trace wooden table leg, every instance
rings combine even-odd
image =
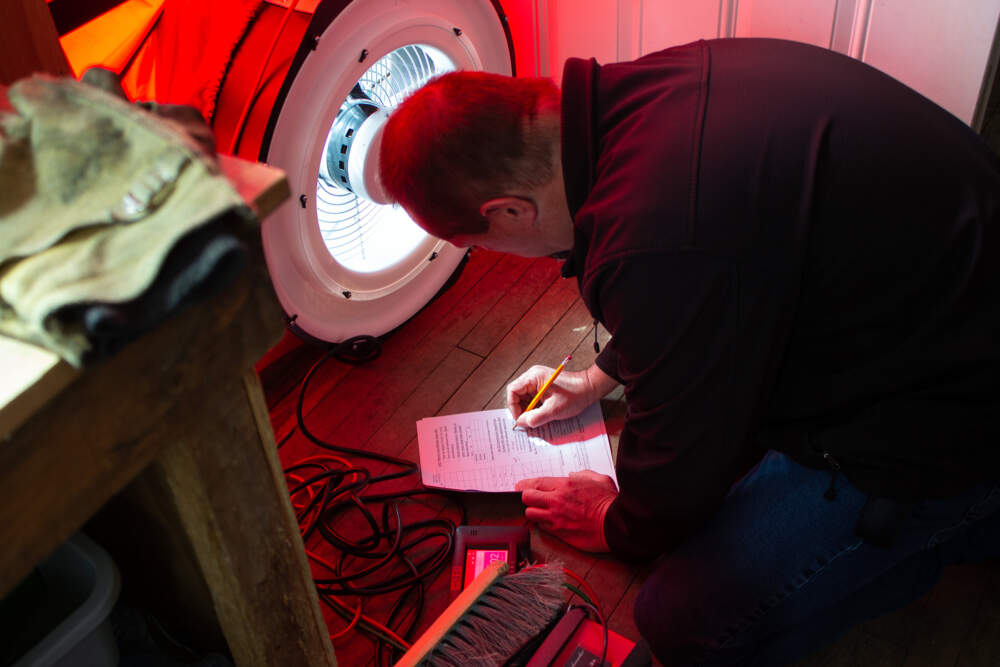
[[[237,665],[287,665],[332,666],[336,664],[281,471],[262,391],[256,374],[249,368],[243,377],[224,382],[207,379],[202,423],[182,426],[177,442],[167,448],[146,473],[160,479],[158,487],[167,491],[179,517],[181,530],[193,549],[209,589],[216,614]]]

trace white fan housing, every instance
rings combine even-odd
[[[437,293],[461,262],[465,252],[420,230],[400,207],[386,204],[377,177],[378,143],[383,122],[402,99],[433,76],[456,68],[512,74],[512,56],[501,12],[488,0],[355,0],[342,9],[321,34],[294,77],[278,113],[265,159],[286,171],[293,196],[267,219],[262,227],[265,255],[278,298],[297,328],[314,338],[337,342],[358,334],[382,335],[409,319]]]

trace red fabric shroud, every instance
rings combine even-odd
[[[208,122],[212,119],[220,86],[233,52],[262,4],[262,0],[167,0],[159,21],[137,54],[134,62],[123,79],[123,86],[132,100],[152,100],[162,103],[190,105],[198,109]]]

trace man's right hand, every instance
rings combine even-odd
[[[565,419],[575,416],[608,393],[616,386],[617,382],[594,365],[583,372],[563,371],[548,389],[539,404],[526,414],[523,410],[555,369],[536,365],[508,384],[506,393],[508,408],[515,420],[515,426],[534,428],[554,420]]]

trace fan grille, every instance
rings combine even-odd
[[[427,236],[399,207],[378,204],[354,193],[347,172],[347,166],[352,147],[352,141],[362,123],[377,109],[391,110],[400,104],[405,97],[436,75],[456,69],[454,65],[440,50],[426,45],[410,44],[394,50],[376,61],[360,78],[342,104],[328,135],[317,181],[317,216],[320,233],[329,252],[338,263],[352,271],[368,273],[386,269],[402,259]]]

